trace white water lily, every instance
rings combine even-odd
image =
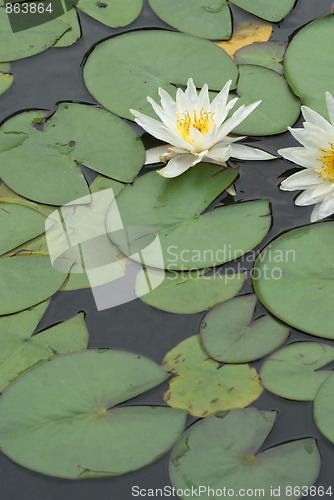
[[[151,97],[147,98],[161,122],[135,110],[130,110],[138,124],[153,136],[168,144],[146,151],[146,164],[162,162],[167,165],[158,171],[162,176],[170,178],[178,176],[201,161],[208,161],[226,166],[226,162],[230,157],[247,160],[267,160],[277,158],[257,148],[235,143],[245,137],[232,137],[228,136],[262,101],[258,101],[247,106],[243,105],[230,117],[226,120],[228,114],[235,104],[238,98],[233,99],[227,103],[231,80],[227,83],[217,96],[210,102],[207,83],[198,94],[192,79],[190,77],[185,91],[178,89],[176,95],[176,101],[163,89],[159,87],[159,93],[161,100],[161,107]]]
[[[282,156],[300,166],[304,167],[304,170],[298,172],[289,177],[281,183],[281,189],[287,191],[304,190],[295,200],[295,204],[299,206],[316,205],[311,214],[311,223],[334,214],[334,100],[330,93],[326,92],[326,99],[330,123],[324,118],[316,112],[308,107],[302,106],[302,111],[305,121],[302,128],[298,129],[289,129],[294,138],[298,140],[302,147],[294,147],[282,149],[278,151]]]

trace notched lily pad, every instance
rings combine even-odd
[[[25,112],[10,119],[0,128],[0,176],[13,190],[30,199],[53,205],[63,205],[89,193],[88,187],[78,164],[82,164],[102,174],[124,182],[131,182],[141,168],[144,161],[144,149],[140,139],[136,135],[122,120],[101,109],[94,106],[75,103],[61,103],[56,113],[48,117],[46,112]]]
[[[228,275],[209,275],[203,276],[203,273],[190,272],[186,273],[170,272],[164,273],[158,270],[151,270],[149,278],[162,283],[157,287],[150,291],[146,273],[143,269],[137,276],[136,285],[136,294],[142,301],[154,307],[168,312],[184,314],[191,314],[212,308],[217,304],[225,301],[233,297],[240,291],[245,279],[245,273],[239,273]]]
[[[257,299],[255,295],[245,295],[236,298],[216,307],[205,316],[201,325],[201,338],[204,348],[211,357],[218,361],[226,363],[243,363],[253,361],[262,358],[282,345],[286,340],[289,334],[289,327],[274,318],[270,315],[266,315],[254,320],[253,317]]]
[[[321,460],[318,448],[315,439],[311,438],[302,439],[278,445],[261,452],[259,451],[273,427],[276,419],[276,413],[260,411],[254,408],[249,408],[242,410],[236,410],[214,416],[197,422],[187,429],[174,447],[170,462],[170,478],[175,489],[199,488],[204,485],[208,488],[225,491],[259,491],[264,498],[269,498],[270,491],[280,489],[280,499],[285,500],[290,499],[288,485],[293,492],[294,487],[311,486],[316,480],[320,470]],[[206,500],[211,497],[207,490],[202,496]],[[295,499],[303,497],[299,495],[292,495]],[[181,500],[186,500],[187,496],[181,496]]]
[[[302,401],[313,400],[321,384],[331,375],[332,371],[321,369],[334,360],[334,347],[328,344],[312,342],[297,342],[287,346],[275,353],[266,360],[262,366],[260,374],[262,382],[266,389],[284,398],[294,400]]]
[[[33,334],[38,324],[49,304],[49,300],[15,315],[3,316],[0,317],[0,392],[2,392],[11,382],[28,369],[37,364],[56,355],[86,349],[88,341],[88,332],[86,328],[85,322],[82,314],[34,335]]]
[[[234,55],[235,64],[242,65],[246,64],[260,66],[275,71],[283,76],[283,66],[282,64],[285,51],[286,51],[287,45],[283,43],[267,41],[267,42],[256,43],[240,48]]]
[[[272,242],[260,255],[255,264],[254,277],[254,289],[261,302],[277,317],[296,328],[318,337],[334,339],[334,310],[332,306],[332,299],[334,291],[334,266],[332,256],[332,251],[334,244],[334,222],[327,222],[314,225],[310,225],[287,232]]]
[[[10,65],[5,63],[0,63],[0,95],[2,95],[5,91],[9,89],[9,88],[13,82],[13,76],[10,72]]]
[[[274,22],[278,22],[282,20],[292,9],[295,3],[295,0],[279,0],[279,2],[276,0],[228,0],[232,3],[261,18]]]
[[[89,56],[84,68],[84,78],[86,86],[93,96],[105,107],[117,115],[133,120],[133,116],[130,112],[130,108],[138,110],[155,117],[151,106],[147,101],[147,96],[158,99],[158,88],[161,87],[171,95],[175,95],[176,91],[175,85],[186,85],[189,77],[193,78],[196,86],[201,87],[207,82],[210,89],[220,91],[230,78],[233,82],[231,89],[235,87],[238,72],[236,66],[229,56],[211,42],[180,33],[163,30],[148,30],[127,33],[113,37],[97,45]]]
[[[224,365],[220,367],[219,363],[208,357],[201,344],[199,335],[195,335],[180,343],[167,354],[162,363],[162,367],[176,376],[169,382],[169,389],[164,395],[164,400],[174,408],[186,410],[193,416],[206,417],[215,413],[227,410],[246,407],[260,396],[263,390],[256,370],[245,364]]]
[[[2,451],[19,464],[35,471],[53,476],[71,479],[81,479],[120,475],[142,467],[156,460],[170,449],[184,428],[186,413],[164,407],[142,406],[114,407],[152,388],[164,381],[167,375],[156,363],[129,352],[106,350],[89,350],[58,356],[33,368],[25,373],[9,386],[0,399],[0,444]]]
[[[201,0],[184,0],[181,2],[178,0],[170,0],[167,2],[164,0],[149,0],[149,4],[156,14],[165,22],[182,32],[202,38],[212,39],[227,39],[231,36],[232,26],[230,11],[226,0],[211,0],[207,5]]]

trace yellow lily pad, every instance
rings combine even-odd
[[[271,35],[272,31],[272,25],[267,22],[259,20],[253,20],[249,21],[244,21],[236,25],[236,27],[233,32],[232,36],[229,40],[221,42],[216,42],[217,45],[222,48],[233,58],[234,53],[242,47],[258,42],[264,42],[268,41]]]

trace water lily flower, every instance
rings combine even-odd
[[[330,123],[315,111],[305,106],[302,106],[302,111],[305,121],[302,128],[298,129],[289,129],[294,138],[303,146],[280,149],[278,152],[285,158],[304,168],[304,170],[298,172],[289,177],[281,183],[280,189],[287,191],[304,190],[295,200],[295,204],[299,206],[315,205],[311,215],[311,223],[320,220],[330,215],[334,214],[334,100],[331,94],[327,92],[326,99],[328,112],[330,119]]]
[[[152,118],[135,110],[130,110],[138,124],[153,136],[168,144],[146,151],[146,164],[162,162],[167,165],[157,172],[165,177],[171,178],[179,175],[203,160],[226,166],[226,162],[230,157],[247,160],[268,160],[276,157],[256,148],[236,143],[245,137],[232,137],[228,135],[259,105],[261,100],[247,106],[243,105],[230,117],[226,119],[228,114],[235,104],[238,98],[233,99],[227,103],[231,81],[229,81],[214,99],[210,102],[207,83],[198,94],[192,79],[189,78],[185,92],[179,88],[176,94],[176,101],[163,89],[159,87],[159,93],[161,100],[161,107],[152,98],[146,97],[161,121]]]

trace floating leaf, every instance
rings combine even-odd
[[[260,374],[262,382],[266,389],[284,398],[294,400],[302,401],[313,400],[321,384],[331,375],[331,371],[323,370],[319,370],[334,360],[334,346],[312,342],[298,342],[291,344],[275,353],[266,360],[262,366]]]
[[[4,63],[4,64],[0,63],[0,95],[1,95],[10,87],[13,82],[13,75],[9,74],[10,70],[10,66],[9,65]]]
[[[55,293],[61,286],[66,278],[66,274],[60,273],[53,269],[49,257],[33,256],[20,256],[16,257],[4,257],[0,258],[0,315],[4,315],[9,314],[26,309],[45,300]]]
[[[76,42],[80,38],[81,34],[81,30],[79,18],[77,13],[75,9],[71,9],[63,15],[57,18],[62,21],[70,27],[60,38],[53,46],[56,47],[66,47],[70,46]]]
[[[80,0],[77,4],[77,8],[95,19],[108,26],[115,28],[126,26],[133,22],[139,15],[142,9],[143,0],[103,0],[94,2],[91,0]]]
[[[232,89],[235,87],[238,72],[234,62],[221,50],[209,41],[203,40],[183,34],[161,30],[150,30],[121,34],[98,44],[89,56],[84,68],[84,77],[87,88],[96,99],[105,107],[117,115],[133,120],[133,115],[128,111],[132,108],[154,116],[151,105],[147,102],[147,96],[158,99],[158,88],[161,87],[170,94],[175,96],[176,88],[170,84],[186,85],[188,78],[192,77],[197,87],[201,87],[207,82],[211,90],[221,90],[228,80],[232,79]]]
[[[45,217],[33,209],[23,206],[11,204],[6,204],[0,203],[0,255],[5,253],[11,250],[43,233],[45,229]]]
[[[170,464],[170,478],[175,489],[199,488],[204,485],[218,491],[249,491],[256,492],[266,499],[272,496],[270,492],[274,491],[283,500],[290,498],[301,498],[302,486],[311,486],[315,481],[320,471],[321,459],[315,439],[309,438],[285,443],[258,453],[273,427],[276,419],[276,413],[260,411],[254,408],[248,408],[244,410],[237,410],[213,416],[195,423],[188,429],[184,433],[173,449]],[[287,487],[291,487],[292,493],[297,486],[301,494],[289,496]],[[202,497],[206,499],[211,497],[207,490]],[[186,500],[187,496],[181,496],[181,500]]]
[[[270,37],[272,32],[272,28],[271,24],[258,20],[252,20],[250,21],[244,21],[236,25],[233,31],[232,37],[228,41],[224,42],[218,42],[217,44],[227,52],[233,58],[234,53],[240,49],[240,48],[256,42],[263,42],[267,41]]]
[[[172,270],[200,269],[221,264],[239,257],[256,246],[263,238],[269,229],[271,221],[267,199],[223,207],[200,215],[219,193],[231,184],[237,175],[237,169],[225,169],[213,164],[202,163],[184,173],[178,180],[165,178],[152,172],[138,178],[133,184],[126,187],[117,198],[117,205],[125,230],[116,232],[114,228],[114,204],[112,204],[107,216],[107,227],[110,237],[118,246],[123,253],[138,261],[138,256],[133,255],[145,248],[145,265]],[[158,236],[161,248],[149,248],[149,244]]]
[[[154,461],[168,451],[183,430],[186,413],[163,407],[142,406],[113,407],[152,388],[164,381],[167,375],[158,365],[149,360],[128,352],[101,350],[97,351],[89,350],[58,356],[31,369],[11,384],[0,399],[0,444],[2,451],[19,464],[44,474],[71,479],[79,479],[119,475],[142,467]]]
[[[45,119],[46,112],[26,112],[7,121],[0,129],[0,176],[13,190],[26,197],[46,204],[63,205],[89,193],[87,184],[78,165],[80,163],[105,175],[127,182],[131,181],[141,168],[144,161],[144,149],[140,140],[132,130],[118,118],[103,110],[93,106],[74,103],[60,103],[57,112],[37,127],[35,123]]]
[[[209,357],[202,347],[199,334],[182,341],[166,355],[161,366],[176,376],[169,382],[169,389],[164,395],[164,400],[174,408],[186,410],[193,416],[205,417],[221,411],[245,407],[258,398],[263,390],[256,370],[245,364],[224,365],[220,367],[218,363]]]
[[[226,363],[241,363],[253,361],[262,358],[282,345],[286,340],[289,334],[289,328],[285,325],[269,315],[263,316],[254,321],[253,317],[257,300],[255,295],[246,295],[236,298],[216,307],[205,316],[202,323],[200,332],[202,343],[204,348],[211,357],[218,361]]]
[[[149,0],[150,6],[161,19],[178,30],[188,34],[202,38],[215,39],[228,39],[231,35],[232,27],[230,11],[226,0],[215,0],[208,2],[206,6],[202,0],[184,0],[181,2],[178,0],[170,0],[167,2],[164,0]]]
[[[301,99],[303,104],[308,106],[321,114],[328,120],[328,115],[325,98],[325,92],[329,92],[334,95],[334,53],[332,49],[334,45],[334,14],[331,14],[314,21],[298,32],[289,45],[284,60],[284,73],[292,89]]]
[[[204,276],[198,273],[181,273],[173,272],[167,273],[163,282],[156,288],[149,292],[146,273],[143,269],[137,276],[136,285],[136,294],[142,301],[152,306],[162,310],[174,313],[189,314],[195,313],[212,308],[217,304],[225,301],[236,295],[240,290],[243,284],[245,277],[244,273],[239,273],[228,275],[220,275]],[[150,279],[152,279],[152,273],[156,274],[159,279],[162,271],[156,270],[151,272]]]
[[[319,337],[334,339],[334,312],[332,304],[332,300],[334,289],[334,265],[331,257],[334,244],[334,222],[328,222],[303,227],[288,232],[279,237],[264,250],[255,263],[254,280],[255,291],[262,303],[277,317],[296,328]]]
[[[314,416],[316,424],[323,435],[334,444],[334,376],[333,374],[327,377],[319,389],[314,400]]]
[[[235,52],[234,57],[236,64],[241,65],[247,64],[265,67],[274,71],[280,74],[283,74],[283,69],[282,62],[287,45],[279,42],[263,42],[245,46]]]
[[[278,22],[282,20],[291,10],[295,4],[295,0],[280,0],[278,3],[277,0],[229,0],[230,2],[247,11],[259,17],[267,20],[273,22]]]
[[[258,100],[262,100],[261,104],[238,126],[232,131],[241,135],[259,135],[263,136],[281,133],[287,130],[288,126],[292,126],[296,121],[300,113],[300,104],[298,98],[293,94],[284,78],[275,72],[259,66],[249,65],[243,65],[239,67],[240,76],[238,83],[237,93],[241,97],[233,110],[237,109],[243,104],[247,105]]]
[[[27,29],[13,33],[5,8],[0,7],[0,61],[5,62],[11,61],[28,57],[43,51],[55,44],[67,30],[71,27],[58,19]]]
[[[26,370],[39,363],[56,355],[86,349],[88,341],[88,334],[83,316],[79,315],[69,320],[43,331],[35,335],[32,335],[45,311],[49,304],[48,300],[35,307],[14,315],[4,316],[0,316],[0,393],[15,379]]]

